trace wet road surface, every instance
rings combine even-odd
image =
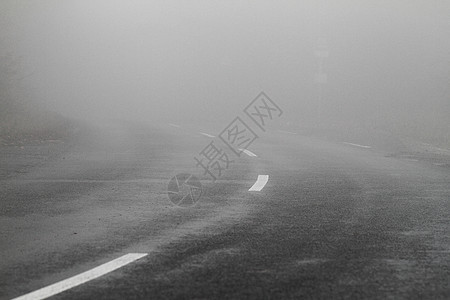
[[[129,253],[143,253],[147,255],[95,279],[54,295],[54,299],[152,299],[171,298],[175,299],[248,298],[252,299],[303,298],[445,299],[450,297],[450,169],[423,162],[392,157],[381,151],[284,132],[269,131],[248,149],[256,156],[241,155],[216,183],[202,179],[204,193],[196,206],[188,208],[175,207],[167,197],[167,184],[176,173],[189,172],[203,177],[193,158],[214,138],[199,133],[215,134],[213,130],[168,126],[152,127],[134,124],[111,124],[94,131],[61,152],[19,173],[3,172],[0,182],[1,211],[0,216],[0,298],[9,299],[23,295],[92,269]],[[268,181],[260,191],[249,191],[259,175],[268,175]]]

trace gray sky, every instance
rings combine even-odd
[[[192,119],[227,120],[236,115],[262,89],[285,109],[288,120],[313,118],[317,102],[317,87],[314,83],[317,61],[314,52],[318,38],[326,38],[330,55],[325,64],[328,80],[324,93],[323,113],[327,121],[355,118],[395,118],[397,114],[416,114],[427,109],[431,115],[450,112],[450,6],[449,1],[361,1],[133,1],[64,1],[54,0],[32,1],[1,0],[0,15],[2,51],[9,51],[20,57],[24,69],[32,74],[25,82],[31,89],[33,99],[46,104],[50,108],[70,115],[94,117],[99,116],[136,118],[158,120],[188,120]]]

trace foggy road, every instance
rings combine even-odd
[[[193,158],[212,137],[217,131],[210,128],[197,128],[182,124],[155,127],[134,123],[112,123],[89,133],[46,161],[32,166],[25,172],[5,174],[0,181],[0,191],[3,203],[0,218],[0,299],[9,299],[29,293],[105,264],[125,255],[136,253],[147,254],[111,272],[55,295],[55,299],[249,298],[254,299],[283,298],[313,298],[444,299],[450,296],[450,169],[423,162],[390,157],[374,148],[354,147],[349,141],[333,142],[292,132],[270,131],[247,150],[254,155],[242,155],[216,183],[202,180],[204,193],[196,205],[188,208],[175,207],[167,198],[167,184],[172,176],[185,171],[198,174]],[[249,191],[260,174],[265,183],[259,191]]]
[[[450,299],[450,1],[356,0],[261,1],[71,0],[0,0],[0,299],[365,299]]]

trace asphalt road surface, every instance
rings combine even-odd
[[[294,299],[305,298],[328,299],[450,299],[450,168],[420,161],[391,157],[375,148],[361,147],[351,141],[333,142],[288,132],[274,131],[263,134],[249,149],[255,156],[242,154],[215,183],[205,179],[200,169],[195,167],[194,157],[211,141],[217,132],[207,128],[191,128],[176,124],[153,127],[135,124],[118,123],[100,127],[69,144],[46,144],[31,146],[2,148],[0,191],[0,299],[12,299],[63,281],[70,285],[84,272],[104,270],[128,254],[138,255],[122,266],[62,291],[61,285],[43,291],[42,298],[67,299],[188,299],[238,298],[259,299]],[[175,175],[184,171],[202,177],[203,195],[195,206],[187,208],[173,206],[167,195],[167,183]],[[259,175],[268,175],[268,181],[260,191],[249,191]]]

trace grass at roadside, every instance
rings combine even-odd
[[[0,120],[0,145],[22,145],[34,141],[57,140],[63,140],[69,138],[73,133],[76,128],[74,122],[56,113],[44,111],[36,111],[34,112],[22,111],[17,112],[2,116]]]

